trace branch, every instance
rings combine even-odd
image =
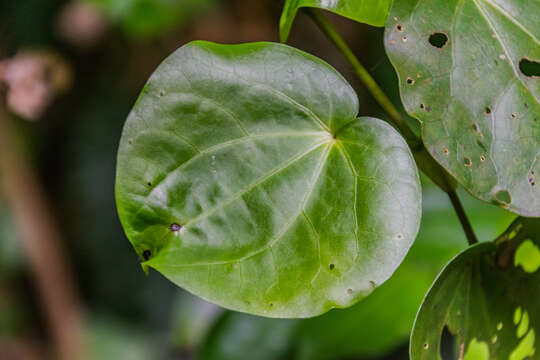
[[[63,360],[80,360],[82,356],[82,326],[83,318],[67,261],[61,245],[61,237],[53,219],[43,189],[36,176],[15,139],[15,133],[4,105],[0,99],[0,189],[8,202],[20,234],[22,245],[39,294],[42,298],[44,309],[53,340],[56,346],[57,358]]]

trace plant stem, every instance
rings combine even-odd
[[[20,235],[21,244],[27,259],[29,268],[41,299],[52,338],[56,346],[56,358],[62,360],[78,360],[84,358],[83,343],[83,315],[72,275],[62,243],[60,232],[53,218],[44,190],[33,169],[18,143],[11,119],[0,96],[0,190],[9,204]]]
[[[461,203],[455,191],[456,186],[456,182],[446,171],[441,165],[437,163],[429,153],[423,144],[421,139],[411,130],[406,121],[388,97],[361,63],[347,44],[331,23],[323,15],[322,11],[310,8],[305,8],[305,12],[313,19],[320,29],[337,48],[353,68],[357,76],[386,113],[388,114],[392,122],[404,137],[412,151],[419,168],[437,185],[448,194],[460,221],[470,245],[478,242]]]
[[[456,192],[455,191],[451,191],[447,193],[455,210],[460,221],[467,238],[469,245],[476,244],[478,241],[475,234],[473,229],[468,219],[464,209],[460,200]]]

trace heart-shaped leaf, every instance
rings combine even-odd
[[[424,359],[508,359],[512,360],[537,359],[535,340],[540,332],[540,305],[538,301],[540,294],[540,220],[519,218],[502,237],[494,243],[481,243],[466,250],[449,263],[439,276],[426,297],[417,317],[411,340],[411,360]]]
[[[533,65],[540,61],[540,28],[538,21],[540,2],[516,0],[434,0],[430,1],[404,0],[394,2],[389,14],[385,42],[387,52],[399,75],[401,94],[406,110],[422,122],[423,140],[430,153],[471,193],[482,200],[495,203],[524,216],[540,216],[540,187],[536,184],[540,171],[540,71]]]
[[[420,214],[420,187],[415,163],[403,138],[390,126],[378,119],[357,117],[358,99],[349,84],[330,66],[317,58],[285,45],[261,43],[228,46],[195,41],[181,48],[162,63],[149,80],[126,123],[119,150],[116,193],[119,214],[128,237],[147,266],[155,268],[172,281],[197,295],[227,308],[274,317],[304,317],[316,315],[335,307],[349,306],[367,295],[393,273],[406,254],[418,231]]]
[[[285,42],[289,36],[293,22],[300,8],[304,7],[308,7],[324,9],[353,20],[371,25],[380,27],[384,26],[390,5],[391,0],[297,0],[287,0],[283,10],[280,22],[280,33],[281,41]]]

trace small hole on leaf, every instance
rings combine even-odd
[[[448,42],[448,36],[444,33],[433,33],[429,38],[429,43],[433,46],[437,48],[443,48]]]
[[[347,291],[348,294],[351,295],[353,294],[353,290],[349,288]]]
[[[409,39],[405,36],[403,36],[402,39],[403,42],[407,42],[408,40]]]
[[[144,250],[142,256],[143,254],[143,259],[146,261],[148,261],[150,258],[152,254],[150,250]]]
[[[536,184],[535,178],[534,177],[530,177],[529,180],[530,185],[534,187]]]
[[[128,144],[132,145],[130,144],[132,144],[132,140],[128,140]]]
[[[464,166],[469,167],[473,166],[472,165],[472,160],[470,158],[466,157],[464,157],[463,160]]]
[[[147,184],[148,187],[151,187],[152,185],[151,181],[150,183],[149,181]]]
[[[172,223],[174,224],[171,224],[169,229],[170,229],[171,232],[176,232],[182,229],[182,226],[176,223]]]
[[[511,116],[514,120],[515,119],[517,118],[517,114],[513,113],[512,112]]]
[[[424,109],[425,108],[425,104],[423,103],[421,103],[420,106],[421,109]]]
[[[273,307],[273,303],[270,303],[269,306],[272,307]]]
[[[484,155],[480,155],[480,160],[481,162],[485,162],[486,161],[486,157]]]
[[[484,114],[486,114],[486,115],[491,113],[492,109],[491,111],[491,107],[487,106],[489,107],[486,107],[484,110]]]
[[[164,96],[164,92],[162,91],[160,91],[159,94],[160,97]]]
[[[477,124],[475,122],[472,126],[472,127],[474,131],[475,132],[479,132],[479,128]]]
[[[332,270],[336,267],[335,266],[334,264],[330,264],[329,267],[330,270]]]
[[[426,342],[423,346],[424,349],[427,350],[429,349],[429,344],[427,343]]]
[[[519,67],[520,70],[525,76],[530,77],[540,77],[540,62],[524,58],[520,60]]]
[[[375,281],[369,281],[371,287],[375,288],[377,285]]]
[[[500,190],[502,191],[498,191],[495,196],[498,201],[506,204],[510,204],[511,202],[511,197],[510,193],[506,190]]]
[[[403,30],[403,29],[402,25],[398,24],[396,26],[397,31],[402,32]]]
[[[415,80],[409,77],[408,77],[406,81],[408,85],[413,85],[415,82]]]
[[[449,154],[449,149],[448,148],[444,148],[443,151],[444,154],[447,155]]]

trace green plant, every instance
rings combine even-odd
[[[534,25],[540,10],[540,2],[468,0],[450,2],[446,0],[420,1],[288,0],[280,22],[281,40],[286,41],[296,13],[302,7],[345,57],[363,83],[387,114],[399,133],[379,119],[358,116],[358,100],[350,85],[326,62],[286,45],[267,43],[223,45],[197,41],[180,48],[160,65],[144,88],[125,125],[119,150],[116,194],[120,219],[146,271],[150,266],[192,293],[230,309],[268,317],[309,318],[334,308],[351,306],[370,294],[396,271],[416,237],[420,222],[421,196],[417,165],[450,199],[471,246],[449,263],[426,296],[412,331],[411,359],[438,359],[449,354],[460,359],[508,358],[521,360],[535,356],[535,337],[540,330],[540,313],[533,296],[539,291],[540,245],[540,187],[536,185],[536,175],[540,173],[540,103],[538,27]],[[325,9],[354,20],[380,26],[386,19],[385,48],[398,74],[402,100],[408,114],[421,122],[422,136],[416,134],[319,9]],[[505,233],[492,242],[479,244],[456,191],[457,183],[479,199],[520,215]],[[400,284],[410,281],[417,270],[409,264],[399,270]],[[287,332],[294,332],[290,323]]]

